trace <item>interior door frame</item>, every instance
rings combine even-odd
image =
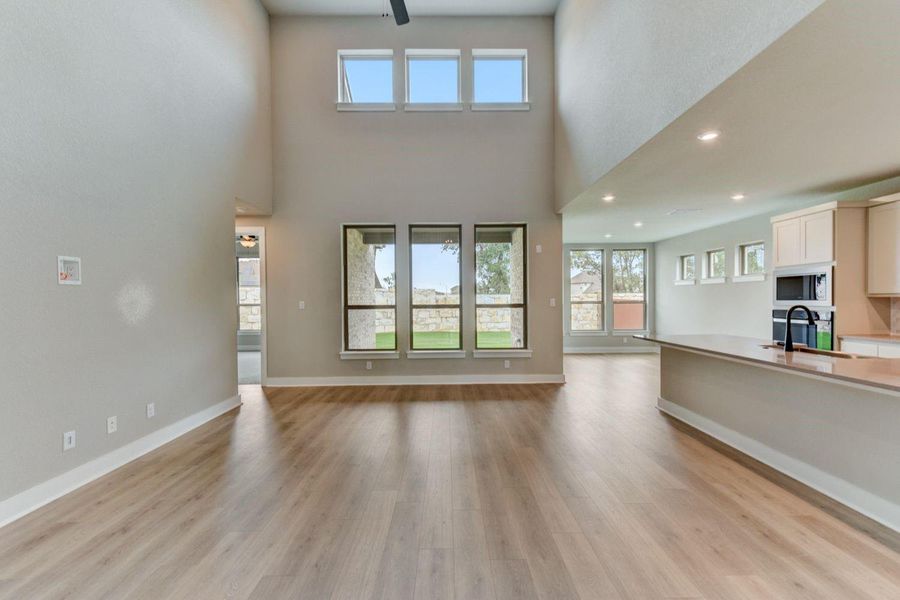
[[[267,385],[267,319],[266,315],[267,311],[266,276],[266,247],[265,228],[260,226],[241,226],[235,225],[235,236],[246,235],[256,235],[258,239],[260,264],[260,301],[261,323],[260,349],[261,359],[261,374],[260,381],[261,385]],[[235,350],[237,353],[237,341],[235,337]]]

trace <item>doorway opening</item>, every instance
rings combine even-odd
[[[235,227],[235,267],[237,286],[237,298],[238,324],[236,340],[237,352],[238,384],[261,384],[265,382],[265,246],[264,229],[259,227]]]

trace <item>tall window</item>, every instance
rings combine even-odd
[[[339,81],[338,96],[338,102],[345,104],[386,104],[393,103],[393,50],[338,50]]]
[[[583,332],[600,331],[604,329],[603,292],[603,250],[569,250],[569,282],[570,322],[569,327],[571,332]]]
[[[695,279],[696,273],[695,269],[696,265],[696,256],[692,254],[690,255],[684,255],[679,257],[677,275],[676,279],[680,281],[690,281]]]
[[[613,330],[646,330],[646,250],[642,249],[612,250],[612,272]]]
[[[406,50],[407,90],[407,96],[406,101],[411,104],[457,104],[461,102],[460,87],[460,50]]]
[[[260,261],[259,257],[249,258],[241,257],[237,259],[238,283],[239,327],[239,331],[261,331],[261,297],[260,274]]]
[[[527,242],[525,225],[475,225],[476,307],[476,349],[515,349],[527,347]]]
[[[707,279],[720,279],[726,277],[725,253],[724,249],[708,250],[706,253],[705,267],[706,273],[705,275]]]
[[[396,350],[396,304],[395,227],[380,225],[348,225],[343,227],[344,291],[344,350]]]
[[[763,274],[765,271],[765,247],[763,242],[757,242],[740,245],[738,249],[739,263],[738,275],[742,276]]]
[[[460,254],[461,226],[424,226],[410,225],[411,319],[411,350],[437,350],[462,349],[461,326],[461,265]]]
[[[489,104],[508,103],[527,103],[527,50],[475,49],[471,52],[473,56],[473,99],[475,103]]]

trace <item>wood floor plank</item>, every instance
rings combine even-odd
[[[712,447],[657,412],[658,357],[643,355],[566,357],[567,385],[376,386],[372,387],[242,389],[244,405],[0,530],[0,600],[120,600],[306,598],[357,599],[600,598],[630,600],[673,597],[706,599],[877,600],[900,598],[900,556],[883,535],[838,517],[834,509]]]

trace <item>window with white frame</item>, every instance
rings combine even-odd
[[[765,247],[764,242],[754,242],[739,245],[737,249],[736,275],[742,277],[758,276],[765,274]]]
[[[526,224],[475,224],[475,241],[476,349],[523,349],[528,347],[527,332],[527,245]]]
[[[604,330],[603,287],[604,251],[600,249],[573,249],[568,252],[569,266],[569,331],[575,333],[596,332]]]
[[[351,108],[393,108],[393,50],[338,50],[338,107]]]
[[[393,351],[397,350],[396,329],[396,298],[395,225],[344,225],[343,230],[343,265],[344,351]]]
[[[495,49],[473,49],[473,109],[524,108],[528,100],[527,50]]]
[[[612,274],[613,328],[616,331],[641,331],[647,329],[647,275],[646,271],[647,249],[613,249],[611,254]]]
[[[406,101],[408,110],[422,109],[429,110],[441,109],[448,110],[461,110],[460,73],[460,51],[456,49],[447,50],[435,49],[406,49]]]
[[[704,280],[723,280],[726,276],[725,253],[725,249],[713,249],[706,252],[704,258]]]
[[[696,277],[696,256],[692,254],[679,256],[676,268],[676,281],[685,282],[693,282]]]

